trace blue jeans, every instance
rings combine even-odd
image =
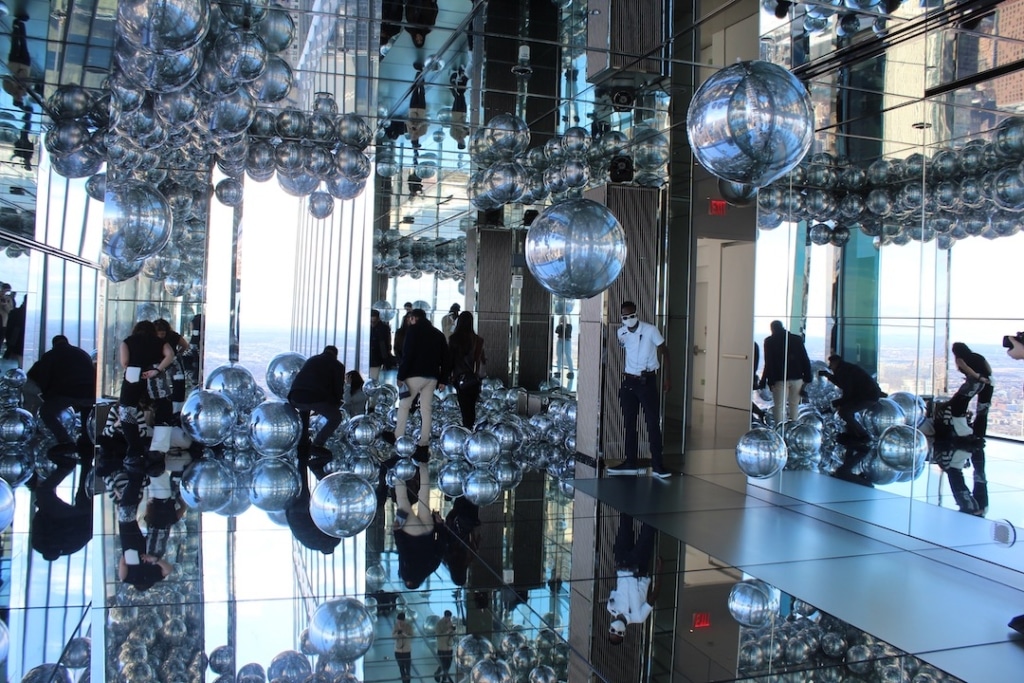
[[[624,376],[619,393],[620,402],[624,424],[624,445],[626,462],[634,466],[638,458],[638,436],[637,421],[642,407],[649,436],[649,448],[654,468],[662,468],[662,434],[660,426],[660,390],[657,374],[653,373],[639,377]]]

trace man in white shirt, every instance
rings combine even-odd
[[[607,475],[638,475],[641,471],[638,465],[638,436],[637,421],[642,407],[648,432],[653,476],[660,479],[670,478],[671,474],[663,465],[662,454],[662,434],[660,424],[660,408],[661,390],[669,391],[671,387],[669,352],[663,336],[654,325],[639,320],[635,303],[628,301],[621,305],[622,326],[617,333],[618,340],[625,353],[625,364],[619,395],[625,429],[624,444],[626,459],[623,463],[606,469]],[[658,371],[663,366],[664,371],[660,388],[658,382]]]
[[[638,536],[634,534],[634,522],[632,516],[620,512],[619,525],[613,549],[617,576],[616,587],[609,595],[607,608],[612,617],[608,635],[609,643],[619,645],[624,641],[627,624],[642,624],[653,610],[653,605],[660,589],[657,575],[661,568],[661,558],[657,558],[656,571],[653,583],[650,574],[649,565],[656,537],[656,529],[642,522]]]

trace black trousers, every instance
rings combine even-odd
[[[291,402],[292,406],[299,411],[302,424],[302,441],[306,441],[308,437],[310,420],[310,413],[314,412],[326,418],[327,422],[318,433],[313,445],[323,447],[341,424],[343,417],[339,405],[324,401],[324,402],[305,403]]]
[[[402,683],[411,683],[411,652],[405,652],[403,653],[395,652],[395,658],[398,665]]]
[[[638,433],[637,422],[640,410],[643,410],[648,433],[650,454],[655,468],[662,468],[662,434],[660,424],[660,388],[657,375],[651,374],[640,377],[624,376],[619,393],[620,404],[624,423],[624,445],[626,461],[632,464],[636,463],[638,456]]]
[[[645,523],[641,523],[639,534],[634,533],[634,522],[633,517],[625,513],[620,513],[619,524],[613,548],[613,553],[616,569],[629,569],[639,576],[648,576],[650,572],[650,559],[652,555],[657,531],[651,526]]]
[[[954,417],[958,417],[966,415],[969,403],[976,395],[978,399],[973,431],[975,436],[984,437],[987,431],[988,414],[994,392],[994,388],[991,382],[983,382],[971,379],[967,379],[952,398],[949,403],[950,414]]]

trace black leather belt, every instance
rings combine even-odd
[[[640,375],[629,373],[623,372],[623,377],[638,378],[647,377],[656,375],[658,371],[643,371]]]

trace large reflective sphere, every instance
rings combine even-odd
[[[906,424],[913,427],[918,427],[927,416],[926,407],[923,399],[909,392],[896,392],[889,395],[889,399],[897,403],[903,411],[906,420]]]
[[[893,426],[906,424],[906,417],[898,403],[888,398],[883,398],[859,413],[860,422],[872,439],[878,439],[884,431]]]
[[[913,472],[920,468],[928,458],[929,448],[927,439],[923,433],[914,427],[905,425],[896,425],[885,430],[879,439],[878,448],[878,455],[885,464],[894,469],[901,472]]]
[[[758,628],[771,622],[778,614],[780,603],[780,595],[778,590],[760,580],[753,579],[740,582],[734,585],[728,598],[728,608],[733,618],[742,625],[753,628]]]
[[[216,196],[221,203],[230,207],[236,207],[242,204],[243,194],[243,188],[242,184],[239,180],[232,178],[226,178],[218,182],[215,191]]]
[[[165,198],[155,187],[137,180],[128,180],[118,183],[107,183],[103,212],[103,253],[122,262],[133,262],[142,260],[159,252],[167,243],[170,238],[173,224],[173,218],[170,206]]]
[[[227,465],[222,461],[205,458],[193,462],[183,471],[180,489],[182,498],[187,505],[202,512],[210,512],[215,511],[230,502],[235,479]]]
[[[205,390],[199,390],[189,395],[181,409],[181,427],[191,439],[208,446],[220,444],[231,435],[236,419],[236,412],[232,401],[226,394]]]
[[[784,439],[790,455],[799,458],[812,458],[819,453],[822,443],[822,434],[819,428],[809,424],[802,423],[787,425],[784,432]]]
[[[787,449],[782,437],[773,431],[766,429],[755,429],[748,432],[741,437],[736,447],[736,457],[739,468],[748,476],[756,478],[765,478],[773,476],[783,468],[787,461]]]
[[[310,497],[309,510],[314,523],[322,532],[337,538],[349,538],[365,530],[374,519],[376,511],[376,496],[373,487],[367,482],[354,474],[346,473],[335,473],[326,477],[317,484]]]
[[[292,352],[285,352],[274,357],[267,366],[266,379],[267,386],[274,395],[283,400],[287,400],[288,394],[296,376],[304,364],[306,359],[303,355]]]
[[[254,466],[252,473],[252,481],[249,488],[249,497],[254,506],[269,512],[284,510],[299,495],[301,484],[299,473],[295,466],[288,462],[275,458],[268,458],[260,461]]]
[[[295,30],[294,21],[288,11],[276,3],[271,5],[265,18],[257,24],[254,29],[262,39],[268,51],[272,53],[281,52],[289,46],[294,38]]]
[[[465,456],[469,463],[475,466],[485,466],[495,461],[501,453],[501,444],[498,438],[490,432],[480,431],[470,435],[465,444]]]
[[[205,1],[197,2],[182,2],[178,0],[124,0],[117,3],[118,34],[138,48],[152,52],[177,52],[196,46],[205,37],[210,24],[210,3]]]
[[[274,681],[303,682],[312,672],[312,667],[308,659],[299,652],[291,650],[278,653],[271,661],[266,671],[267,681]]]
[[[295,448],[301,435],[301,423],[298,413],[290,404],[280,401],[266,401],[253,409],[249,421],[249,434],[253,448],[256,452],[265,457],[280,457]]]
[[[32,414],[22,408],[13,408],[0,413],[0,442],[8,447],[28,443],[36,433],[36,422]]]
[[[530,132],[527,124],[523,119],[512,114],[505,113],[493,117],[487,124],[483,131],[486,148],[490,153],[506,159],[514,157],[526,151],[530,143]]]
[[[687,133],[696,158],[710,173],[730,181],[762,187],[792,170],[806,155],[813,139],[814,122],[810,94],[797,78],[783,67],[763,61],[739,62],[715,73],[695,93],[687,115]]]
[[[474,665],[470,673],[470,679],[471,683],[512,683],[514,679],[511,668],[505,661],[487,658],[479,661]]]
[[[314,650],[323,656],[342,661],[352,661],[363,656],[373,644],[374,636],[374,621],[362,603],[352,597],[342,597],[328,600],[319,605],[314,613],[309,625],[309,641]]]
[[[67,668],[60,664],[46,663],[35,667],[28,671],[25,676],[21,679],[21,683],[71,683],[72,679],[71,675]]]
[[[488,469],[473,469],[465,479],[463,495],[467,500],[475,505],[482,507],[489,505],[497,500],[501,493],[501,487],[495,476]]]
[[[525,254],[529,270],[544,288],[557,296],[572,299],[589,298],[607,289],[622,270],[626,256],[625,232],[615,216],[605,207],[591,200],[580,198],[565,201],[547,208],[532,224],[527,234]]]
[[[251,372],[243,366],[235,364],[219,366],[207,375],[206,388],[210,390],[223,392],[232,400],[236,409],[242,413],[248,413],[258,402],[257,384]]]
[[[438,473],[438,487],[444,494],[450,497],[455,498],[463,495],[465,483],[471,469],[463,460],[455,460],[443,466]]]

